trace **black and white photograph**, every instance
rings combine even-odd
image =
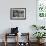
[[[11,8],[10,11],[10,19],[13,20],[22,20],[26,19],[26,8]]]

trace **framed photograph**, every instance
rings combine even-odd
[[[26,8],[10,8],[10,19],[13,20],[22,20],[26,19]]]

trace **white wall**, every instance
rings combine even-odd
[[[17,27],[15,26],[19,27],[19,31],[22,32],[30,32],[31,36],[32,35],[32,31],[33,32],[31,28],[32,23],[33,24],[36,24],[36,0],[0,0],[0,34],[1,34],[7,31],[8,32],[10,30],[6,30],[12,27]],[[10,8],[26,8],[26,20],[10,20]]]

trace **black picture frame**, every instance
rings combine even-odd
[[[26,18],[26,8],[10,8],[10,19],[13,20],[25,20]]]

